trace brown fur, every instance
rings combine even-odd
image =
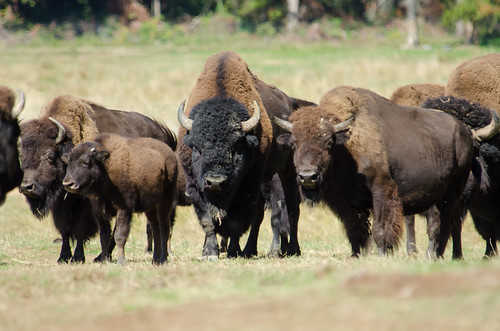
[[[266,112],[263,104],[256,87],[257,81],[264,85],[249,69],[246,63],[235,52],[221,52],[214,55],[207,60],[187,102],[185,111],[188,116],[193,106],[204,100],[210,99],[220,93],[218,85],[214,83],[218,80],[217,73],[218,64],[222,61],[225,63],[224,71],[231,74],[223,78],[222,82],[225,88],[226,94],[239,101],[250,110],[250,116],[253,116],[253,100],[257,102],[261,110],[260,127],[257,132],[260,139],[260,148],[263,155],[268,155],[273,137],[273,131],[271,122]],[[179,141],[187,133],[182,126],[179,131]],[[182,148],[186,148],[184,144]]]
[[[11,113],[14,106],[16,97],[15,96],[14,92],[9,88],[8,87],[0,86],[0,119],[9,120],[13,119],[12,118]]]
[[[430,98],[434,98],[445,95],[445,86],[437,84],[428,84],[425,83],[421,84],[411,84],[400,87],[394,91],[390,99],[395,102],[401,105],[416,107],[421,107],[426,100]]]
[[[479,103],[483,106],[495,109],[500,115],[500,53],[493,53],[466,61],[458,66],[449,76],[445,91],[447,95],[451,95]]]
[[[91,116],[94,112],[90,102],[84,99],[67,95],[63,95],[55,98],[46,105],[39,118],[47,117],[51,117],[66,125],[73,134],[73,142],[76,146],[79,142],[92,140],[98,135],[98,130],[94,120],[92,120]]]

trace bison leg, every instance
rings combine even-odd
[[[161,244],[160,228],[159,225],[156,210],[152,210],[145,213],[148,221],[148,225],[151,229],[153,240],[153,247],[152,249],[153,253],[152,264],[160,264],[161,252],[162,249]]]
[[[440,216],[439,211],[436,206],[432,206],[429,210],[425,212],[425,214],[427,221],[428,246],[427,251],[427,256],[432,260],[436,259],[436,255],[437,239],[439,234],[440,222]]]
[[[159,264],[164,264],[167,262],[168,254],[168,244],[170,240],[171,230],[171,214],[173,213],[171,204],[160,204],[157,209],[157,217],[159,226],[160,234],[161,254],[158,261]],[[172,197],[166,200],[168,201],[172,201]],[[156,242],[155,247],[156,249]]]
[[[125,244],[128,238],[130,232],[131,212],[127,210],[119,210],[116,217],[116,227],[114,236],[116,244],[118,248],[118,258],[117,262],[121,265],[125,265],[126,263],[124,250]]]
[[[254,207],[256,209],[253,221],[251,223],[251,227],[247,242],[244,249],[242,253],[242,257],[249,258],[253,256],[257,256],[257,246],[258,236],[260,228],[264,214],[264,204],[263,199],[260,194]],[[229,229],[234,233],[231,236],[231,240],[238,238],[238,243],[241,235],[243,231],[238,226],[238,229]],[[228,249],[228,257],[230,256],[231,246]],[[243,218],[247,217],[246,215],[242,215],[238,215]]]
[[[215,227],[214,222],[210,216],[205,213],[202,217],[200,221],[202,227],[205,233],[205,239],[203,248],[202,259],[205,260],[214,260],[218,259],[219,255],[219,248],[215,231]]]
[[[71,258],[71,263],[83,263],[85,262],[84,247],[84,239],[82,238],[77,238],[76,242],[76,246],[74,252],[72,260]]]
[[[111,226],[109,220],[104,220],[99,218],[98,224],[99,228],[99,232],[101,248],[101,252],[98,257],[94,258],[94,262],[106,262],[111,260],[111,253],[110,248],[111,244]],[[114,248],[114,245],[111,249]]]
[[[408,256],[415,255],[417,252],[416,242],[415,229],[415,218],[414,214],[409,216],[404,217],[406,229],[407,239],[407,254]]]
[[[452,241],[453,243],[452,258],[456,260],[460,260],[463,259],[462,247],[461,240],[462,222],[460,218],[456,218],[453,225],[452,232]]]
[[[152,231],[151,227],[148,222],[146,225],[147,245],[146,246],[145,252],[150,253],[151,253],[153,248],[152,249],[153,242]]]
[[[69,235],[65,233],[66,234],[61,234],[62,236],[62,243],[60,255],[57,262],[60,263],[69,263],[72,258],[71,248],[70,243],[70,237]]]
[[[221,236],[220,245],[220,253],[227,253],[228,247],[228,238],[224,236]]]
[[[280,177],[285,199],[285,206],[288,218],[289,234],[289,240],[288,247],[286,247],[286,252],[287,256],[300,256],[301,254],[300,246],[298,240],[298,223],[300,212],[300,200],[301,202],[300,193],[296,178],[295,169],[292,161],[287,162],[292,165],[290,169],[285,169],[283,173],[280,172]],[[282,248],[284,243],[282,241]]]
[[[495,226],[493,224],[477,214],[471,211],[471,215],[476,229],[483,239],[484,239],[486,243],[485,256],[483,257],[488,258],[497,255],[497,246],[496,241],[497,239]]]
[[[396,186],[394,183],[393,187],[389,188],[376,187],[372,188],[373,204],[373,235],[379,251],[380,256],[392,251],[397,248],[402,231],[404,218],[402,205],[398,195]]]

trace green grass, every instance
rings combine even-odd
[[[424,219],[417,219],[418,256],[406,257],[404,245],[391,256],[379,257],[373,251],[357,260],[349,258],[350,248],[339,221],[325,208],[302,207],[299,229],[302,257],[271,259],[264,257],[272,240],[268,212],[261,227],[258,258],[200,262],[203,233],[191,208],[179,207],[173,235],[173,253],[166,267],[151,266],[151,256],[145,253],[145,218],[136,216],[126,248],[127,265],[123,268],[113,263],[99,265],[89,262],[101,251],[96,237],[86,247],[87,264],[81,265],[56,265],[60,245],[52,241],[58,237],[50,218],[38,220],[32,216],[24,199],[18,192],[11,192],[0,210],[0,330],[64,329],[71,327],[79,330],[112,328],[235,329],[252,330],[260,327],[266,330],[285,329],[415,329],[424,327],[468,330],[479,325],[486,330],[494,330],[498,324],[497,311],[500,307],[500,260],[482,260],[484,243],[475,230],[471,220],[467,219],[463,230],[464,261],[451,261],[449,248],[443,260],[431,262],[424,255],[427,242]],[[27,95],[27,105],[20,118],[24,120],[36,117],[40,109],[56,95],[71,94],[91,99],[111,108],[134,110],[162,119],[175,131],[178,127],[175,112],[180,102],[188,96],[207,58],[215,52],[229,49],[238,52],[257,76],[293,96],[318,102],[321,95],[337,85],[352,85],[371,89],[387,97],[399,86],[410,83],[429,82],[445,84],[450,71],[464,60],[498,50],[493,48],[461,47],[444,48],[434,45],[430,48],[405,51],[396,46],[349,40],[344,43],[321,42],[309,43],[240,36],[223,41],[212,40],[198,45],[188,40],[180,44],[128,46],[87,46],[74,43],[52,47],[1,47],[0,82],[13,88],[21,88]]]

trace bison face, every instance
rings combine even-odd
[[[353,119],[344,122],[338,123],[338,119],[331,113],[323,111],[318,107],[307,107],[299,110],[292,114],[290,118],[291,122],[275,119],[275,122],[283,128],[292,133],[290,134],[284,134],[278,137],[277,141],[280,145],[292,148],[294,151],[294,160],[297,176],[297,180],[300,186],[302,196],[307,200],[314,202],[318,202],[320,198],[324,179],[328,171],[333,165],[335,158],[335,145],[344,143],[348,136],[346,129]]]
[[[86,142],[78,145],[74,148],[69,157],[66,173],[63,182],[63,186],[68,192],[81,194],[90,193],[95,190],[96,186],[95,186],[100,180],[102,173],[102,163],[109,157],[109,153],[96,143],[92,142]]]
[[[233,99],[212,99],[198,104],[191,110],[192,125],[188,133],[183,140],[188,147],[192,149],[191,159],[193,176],[198,190],[202,192],[207,202],[224,214],[229,202],[243,181],[254,161],[254,156],[258,149],[259,141],[252,131],[244,132],[244,124],[249,118],[247,109],[239,102]]]
[[[49,119],[44,119],[40,120],[31,120],[21,125],[20,153],[21,159],[21,166],[24,173],[23,179],[20,186],[20,192],[25,195],[32,211],[35,216],[40,218],[43,217],[53,208],[57,200],[63,198],[65,192],[62,186],[62,181],[65,175],[66,167],[64,160],[73,146],[70,133],[66,131],[62,132],[60,127]]]

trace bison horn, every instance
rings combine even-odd
[[[256,127],[260,120],[260,108],[257,102],[254,100],[253,106],[254,110],[254,112],[251,118],[245,121],[241,122],[242,131],[246,133],[252,130]]]
[[[58,144],[62,142],[66,135],[66,131],[62,124],[58,121],[55,119],[51,117],[48,117],[49,119],[50,120],[56,124],[58,128],[58,134],[55,140],[56,142],[56,144]]]
[[[179,123],[188,131],[190,131],[192,127],[193,123],[193,120],[187,117],[184,111],[185,109],[186,100],[185,100],[178,106],[177,116]]]
[[[472,132],[472,136],[479,141],[484,141],[489,139],[496,135],[499,131],[500,125],[499,117],[494,109],[490,109],[491,115],[492,115],[492,119],[490,123],[486,126],[482,128],[475,130],[471,130]]]
[[[293,124],[290,122],[275,116],[273,116],[273,121],[280,127],[288,132],[290,132],[291,134],[292,130]]]
[[[12,118],[14,118],[14,119],[18,117],[24,108],[25,104],[25,96],[23,92],[24,91],[18,90],[19,95],[20,99],[13,109],[12,110],[11,115],[12,113]]]
[[[334,132],[338,132],[343,130],[354,121],[355,117],[356,116],[353,116],[351,117],[345,121],[339,123],[334,126]]]

